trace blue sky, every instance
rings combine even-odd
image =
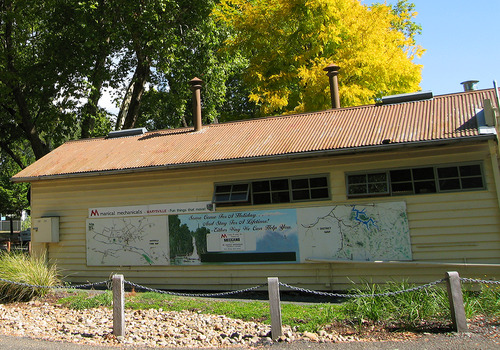
[[[423,65],[421,88],[425,91],[431,90],[435,95],[464,91],[460,83],[466,80],[479,80],[475,87],[479,89],[493,88],[493,79],[500,83],[500,0],[477,0],[473,1],[461,0],[408,0],[415,4],[415,10],[419,13],[414,21],[422,26],[422,34],[417,37],[417,43],[427,50],[421,59],[416,59],[416,63]],[[393,5],[398,0],[391,0],[386,2]],[[370,4],[376,1],[363,1]]]

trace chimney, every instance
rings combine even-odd
[[[201,92],[200,92],[202,85],[203,81],[196,77],[189,82],[191,91],[192,89],[193,95],[192,99],[193,101],[193,117],[194,131],[200,131],[202,128],[201,102]]]
[[[339,72],[340,67],[338,65],[334,64],[330,64],[330,65],[322,69],[328,73],[326,74],[329,78],[330,85],[331,101],[332,108],[340,108],[340,102],[338,86],[338,80],[337,76]]]
[[[472,91],[476,90],[475,89],[474,85],[480,81],[474,80],[469,80],[467,81],[461,82],[462,86],[463,84],[464,90],[465,92]]]

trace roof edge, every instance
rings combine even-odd
[[[175,169],[180,169],[219,165],[234,164],[241,164],[268,161],[276,160],[295,159],[351,154],[366,152],[388,151],[406,148],[428,147],[451,144],[464,143],[469,143],[493,140],[497,140],[497,134],[482,134],[484,135],[463,137],[454,139],[445,139],[422,141],[417,141],[402,143],[385,144],[341,149],[335,149],[275,155],[246,158],[240,158],[200,162],[154,166],[99,171],[95,171],[38,176],[34,177],[10,177],[11,182],[30,182],[68,178],[76,178],[135,173]]]

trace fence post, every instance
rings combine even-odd
[[[125,336],[125,321],[124,306],[125,302],[124,293],[124,275],[113,275],[112,280],[113,304],[113,334],[116,336]]]
[[[283,335],[282,328],[282,321],[281,314],[280,299],[279,282],[277,277],[268,277],[268,290],[270,307],[271,323],[271,334],[273,339],[276,339]]]
[[[462,291],[460,279],[458,272],[446,272],[445,278],[446,277],[448,296],[450,307],[452,321],[455,332],[467,332],[468,329],[464,306]]]

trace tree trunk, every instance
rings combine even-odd
[[[98,103],[101,96],[101,89],[104,81],[105,67],[106,59],[109,53],[109,44],[111,39],[109,34],[106,30],[105,24],[106,13],[104,7],[106,2],[102,1],[99,1],[99,7],[101,15],[98,25],[98,30],[101,37],[106,38],[98,46],[98,50],[96,59],[91,78],[90,76],[91,90],[87,102],[82,110],[83,117],[81,127],[81,138],[89,138],[95,125],[95,120],[98,110]]]
[[[129,129],[134,127],[137,120],[140,108],[141,100],[150,71],[150,64],[149,59],[145,58],[142,59],[138,56],[138,61],[135,73],[134,72],[133,91],[131,97],[130,102],[123,126],[123,129]]]
[[[130,82],[126,91],[120,107],[120,110],[117,119],[115,127],[115,130],[121,130],[123,126],[130,104],[132,96],[133,88],[134,87],[135,73],[133,78]]]

